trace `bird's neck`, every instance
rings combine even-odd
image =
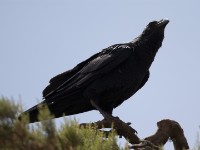
[[[134,44],[136,49],[135,48],[138,57],[144,61],[149,63],[153,62],[155,56],[159,48],[161,47],[162,41],[156,41],[155,39],[149,38],[151,39],[147,39],[140,37],[137,38],[132,41],[132,44]]]
[[[140,36],[136,38],[132,41],[132,42],[142,49],[142,51],[148,53],[153,54],[155,55],[160,47],[162,46],[162,38],[144,38]]]

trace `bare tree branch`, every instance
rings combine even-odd
[[[158,150],[160,146],[165,145],[165,144],[170,138],[172,140],[174,145],[174,149],[177,150],[189,149],[189,144],[188,146],[187,140],[184,135],[184,132],[178,122],[171,120],[168,119],[162,120],[158,122],[157,123],[158,128],[155,134],[145,138],[142,140],[136,135],[137,131],[130,126],[130,123],[125,123],[121,120],[119,118],[115,117],[110,120],[109,121],[104,119],[104,120],[93,123],[91,123],[90,126],[92,126],[98,129],[107,128],[111,128],[115,129],[117,133],[120,137],[122,136],[133,145],[129,147],[132,149],[139,150],[146,150],[153,149]],[[90,125],[86,123],[84,123],[80,124],[81,127],[85,127]],[[103,131],[107,134],[111,133],[109,132],[111,131]]]
[[[172,140],[174,145],[174,149],[177,150],[189,149],[189,146],[186,137],[184,136],[184,132],[182,128],[181,127],[178,122],[172,120],[166,119],[158,122],[157,123],[158,128],[155,134],[151,136],[145,138],[145,140],[147,140],[155,144],[156,145],[163,145],[168,141],[166,140],[170,139]]]

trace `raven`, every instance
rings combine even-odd
[[[72,69],[62,73],[52,78],[49,83],[50,83],[43,91],[43,100],[40,104],[36,105],[24,112],[29,114],[30,119],[30,123],[38,121],[38,105],[47,105],[50,111],[54,115],[55,119],[64,115],[71,115],[81,113],[92,110],[99,110],[105,119],[108,116],[112,116],[112,110],[121,104],[137,92],[141,88],[142,88],[149,78],[149,69],[159,48],[161,47],[164,36],[164,30],[169,21],[168,19],[163,19],[159,21],[153,21],[148,24],[142,33],[142,34],[130,42],[113,45],[104,49],[100,52],[92,56],[88,59],[80,63]]]

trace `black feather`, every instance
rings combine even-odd
[[[145,85],[149,77],[149,69],[159,48],[161,47],[164,36],[164,31],[165,27],[169,21],[167,20],[162,20],[160,21],[156,21],[150,22],[139,37],[128,43],[116,44],[104,49],[100,52],[94,55],[88,59],[82,62],[72,69],[56,76],[50,80],[50,84],[44,89],[43,94],[44,101],[40,104],[47,104],[51,112],[56,118],[65,115],[77,114],[95,109],[90,102],[92,99],[104,111],[111,114],[113,109],[118,106],[137,92],[141,88]],[[37,121],[38,110],[37,105],[24,112],[30,114],[30,122],[34,122]]]

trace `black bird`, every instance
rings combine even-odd
[[[127,43],[116,44],[104,49],[100,52],[92,56],[88,59],[80,63],[72,69],[58,75],[52,78],[49,85],[43,90],[43,101],[39,104],[46,104],[55,118],[61,117],[64,115],[71,115],[93,110],[99,110],[105,118],[112,115],[112,110],[121,104],[137,92],[141,88],[142,88],[149,78],[149,69],[159,48],[161,47],[164,36],[164,30],[169,21],[168,19],[163,19],[159,21],[153,21],[148,24],[140,36],[139,36],[132,41]],[[39,120],[37,118],[38,114],[38,104],[23,113],[29,113],[30,118],[30,122],[35,122]]]

